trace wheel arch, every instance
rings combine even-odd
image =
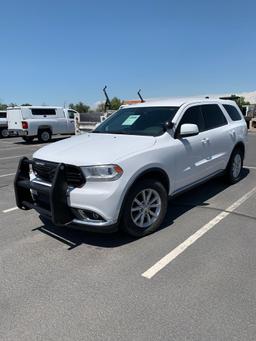
[[[238,149],[242,151],[243,157],[244,159],[245,153],[245,145],[242,141],[238,141],[240,142],[237,142],[233,149],[231,154],[230,157],[231,157],[234,152],[234,151]]]
[[[50,131],[51,135],[53,132],[52,127],[49,125],[40,125],[38,128],[38,133],[41,131],[46,130]]]
[[[129,185],[125,192],[119,212],[118,219],[119,223],[123,213],[125,203],[128,195],[133,187],[142,179],[154,179],[158,180],[162,183],[165,188],[167,192],[167,195],[169,195],[170,185],[170,180],[168,175],[166,171],[159,167],[152,167],[143,171],[137,175]]]
[[[243,160],[245,156],[245,145],[242,141],[238,141],[234,146],[229,156],[228,161],[226,167],[226,171],[228,167],[229,167],[232,156],[235,151],[239,149],[240,151],[241,149],[243,156]]]

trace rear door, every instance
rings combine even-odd
[[[66,133],[67,129],[67,123],[65,113],[63,108],[57,108],[56,111],[56,117],[54,118],[53,131],[56,134],[62,134]]]
[[[22,129],[22,115],[21,108],[9,108],[7,109],[7,113],[8,129],[11,130]]]
[[[207,169],[209,173],[213,173],[217,172],[226,168],[229,157],[235,141],[232,141],[232,134],[229,133],[232,128],[228,123],[227,119],[223,112],[221,108],[218,104],[203,104],[201,107],[204,120],[205,124],[205,132],[207,140],[209,151],[209,155],[207,165]]]

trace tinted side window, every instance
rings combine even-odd
[[[178,131],[179,131],[182,124],[196,124],[198,127],[200,132],[204,130],[204,122],[200,106],[193,106],[186,110],[179,124],[179,126]]]
[[[227,124],[227,121],[222,111],[218,105],[216,104],[207,104],[201,106],[205,124],[205,130],[213,129]]]
[[[56,115],[56,113],[55,109],[51,109],[39,108],[33,108],[32,110],[31,108],[32,115]]]
[[[0,112],[0,118],[7,118],[7,114],[4,112]]]
[[[74,119],[74,116],[75,112],[71,110],[68,110],[68,115],[70,119]]]
[[[233,121],[237,121],[242,119],[242,118],[237,109],[237,108],[232,105],[223,105],[232,120]]]

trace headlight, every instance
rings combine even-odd
[[[102,165],[98,166],[89,166],[81,167],[83,172],[86,177],[86,181],[113,181],[118,179],[123,173],[123,171],[121,167],[117,165]]]

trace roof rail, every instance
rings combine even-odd
[[[232,96],[227,96],[219,97],[219,99],[226,100],[236,100],[240,99],[240,96],[234,95],[230,95]]]

